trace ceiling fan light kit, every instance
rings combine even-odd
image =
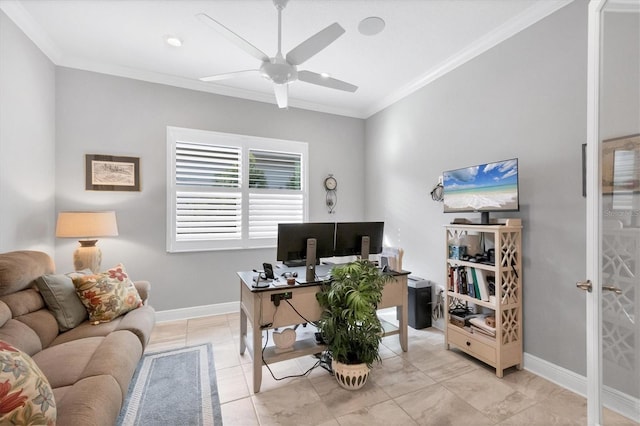
[[[246,40],[216,20],[203,12],[196,15],[198,19],[244,51],[262,62],[259,69],[237,71],[200,78],[201,81],[209,82],[222,80],[248,74],[257,74],[272,82],[277,103],[280,108],[288,108],[288,84],[297,80],[320,86],[348,92],[355,92],[358,87],[352,84],[331,77],[325,73],[318,73],[306,70],[298,71],[297,67],[327,47],[343,34],[345,30],[337,22],[330,25],[301,43],[283,56],[281,49],[282,19],[281,15],[289,0],[272,0],[278,13],[278,49],[275,57],[270,57]]]

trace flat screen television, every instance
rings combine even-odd
[[[361,255],[364,258],[368,258],[368,254],[382,253],[384,226],[384,222],[340,222],[336,224],[336,235],[334,255],[339,256]],[[368,237],[368,248],[363,249],[363,237]]]
[[[489,212],[519,211],[518,159],[516,158],[447,171],[443,172],[443,191],[444,213],[482,212],[480,224],[490,224]]]
[[[318,265],[318,259],[333,256],[335,225],[334,223],[290,223],[288,224],[278,224],[277,251],[277,260],[282,262],[288,266],[298,266],[305,265],[307,258],[307,241],[310,237],[316,239],[316,259],[311,262]]]

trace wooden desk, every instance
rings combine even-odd
[[[247,348],[252,358],[253,374],[253,392],[258,393],[261,387],[262,375],[262,330],[291,326],[319,320],[322,312],[315,295],[320,289],[320,284],[297,284],[293,286],[276,287],[272,286],[262,289],[252,287],[254,272],[237,272],[240,279],[240,352],[241,356]],[[403,271],[398,273],[392,273],[393,279],[385,284],[380,309],[396,306],[399,323],[399,327],[395,327],[385,321],[381,321],[386,335],[398,334],[402,350],[406,352],[408,348],[407,324],[408,320],[408,298],[407,279],[409,272]],[[326,345],[318,344],[314,339],[296,340],[293,351],[277,353],[274,346],[267,347],[264,352],[265,363],[272,363],[321,352],[326,349]],[[277,311],[270,295],[291,291],[292,297],[288,302],[300,313],[296,313],[286,301],[281,301]],[[248,338],[247,321],[251,325],[252,339]],[[281,269],[275,273],[282,273]]]

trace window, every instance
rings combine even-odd
[[[296,223],[306,221],[308,200],[306,182],[308,148],[306,143],[172,127],[167,127],[168,167],[167,202],[168,206],[167,251],[172,252],[273,247],[277,244],[277,223]]]

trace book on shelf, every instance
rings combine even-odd
[[[480,317],[475,317],[468,320],[472,329],[480,333],[495,337],[496,331],[495,327],[488,326],[484,318]]]
[[[465,273],[467,281],[467,289],[468,289],[467,293],[469,297],[476,298],[475,287],[475,280],[474,282],[472,271],[475,268],[467,267],[466,266]]]
[[[480,328],[473,325],[472,324],[469,328],[470,332],[473,334],[481,335],[487,337],[495,339],[495,333],[490,333]]]
[[[487,281],[485,275],[485,271],[479,269],[473,268],[473,274],[478,287],[480,297],[477,297],[484,301],[489,301],[489,289]]]

